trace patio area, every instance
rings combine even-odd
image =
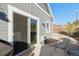
[[[76,42],[74,38],[72,41],[72,39],[66,36],[67,37],[63,36],[65,37],[61,36],[63,37],[59,39],[54,39],[50,38],[47,42],[47,44],[41,44],[35,45],[35,48],[33,52],[31,52],[35,55],[33,56],[70,56],[74,55],[75,56],[74,54],[71,54],[75,52],[76,54],[78,54],[79,54],[79,52],[77,53],[76,52],[78,49],[76,50],[77,49],[74,50],[74,48],[78,47],[77,48],[79,47],[79,46],[77,42],[77,40]],[[63,39],[63,43],[62,40],[61,39]],[[72,49],[73,51],[71,51]]]
[[[63,49],[58,48],[57,47],[55,52],[55,47],[54,46],[44,45],[38,45],[36,49],[35,47],[35,50],[31,53],[34,53],[34,56],[67,56],[67,55],[64,51]]]

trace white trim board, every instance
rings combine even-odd
[[[13,34],[14,36],[13,31],[13,12],[15,12],[19,14],[23,15],[29,18],[32,18],[38,20],[38,28],[37,26],[38,31],[37,34],[38,34],[37,38],[37,42],[39,39],[39,18],[30,14],[23,11],[10,5],[8,5],[8,18],[10,21],[8,24],[8,40],[9,42],[13,42]],[[29,29],[31,28],[29,27],[28,27]],[[29,22],[30,24],[30,21]],[[30,25],[29,24],[29,26],[30,26]],[[30,35],[30,34],[29,33],[29,35]],[[29,37],[29,39],[30,39],[30,38]],[[38,43],[39,43],[40,42],[38,42]]]
[[[54,16],[51,8],[49,4],[48,2],[48,4],[49,10],[52,18],[54,18]]]

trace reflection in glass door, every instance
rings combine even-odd
[[[37,20],[33,19],[31,19],[31,35],[30,33],[31,37],[31,44],[35,44],[37,40]]]

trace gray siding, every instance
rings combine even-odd
[[[9,4],[10,5],[11,5],[26,12],[31,14],[32,15],[36,16],[36,17],[40,18],[40,30],[39,28],[40,32],[40,40],[41,38],[41,37],[46,35],[50,36],[52,32],[52,31],[51,29],[50,33],[46,33],[46,29],[47,28],[43,27],[42,23],[45,24],[46,24],[46,21],[49,21],[51,23],[50,26],[51,27],[52,27],[52,23],[50,17],[49,17],[42,11],[34,4],[26,3],[20,3],[22,4],[19,3],[15,4],[17,3],[13,4]],[[3,21],[0,21],[0,39],[2,38],[3,40],[7,40],[8,38],[8,23]],[[0,8],[3,8],[5,13],[8,14],[8,7],[7,6],[8,4],[0,4]],[[42,9],[43,7],[46,12],[48,11],[46,10],[44,5],[43,4],[39,4],[41,7],[42,5]],[[2,33],[4,32],[4,34],[1,34]]]
[[[7,41],[8,39],[8,25],[7,27],[8,23],[4,21],[3,22],[0,18],[0,39],[5,40]]]
[[[7,41],[8,39],[8,22],[4,21],[1,19],[0,20],[0,39]],[[7,11],[7,7],[6,4],[0,4],[0,7],[2,11],[6,14],[8,13],[5,11]]]
[[[10,5],[17,8],[22,10],[28,13],[32,12],[31,11],[31,4],[30,3],[28,4],[23,3],[19,4],[21,3],[14,4],[10,4],[4,3],[6,4],[2,3],[1,2],[0,7],[4,12],[4,14],[5,12],[8,17],[8,5]],[[0,39],[8,41],[8,22],[6,22],[2,20],[0,20]]]
[[[50,14],[47,4],[48,3],[38,3],[39,6],[45,11],[49,14]]]
[[[8,11],[7,4],[2,3],[1,2],[0,7],[4,12],[5,13],[7,14],[7,9]]]
[[[34,4],[30,5],[32,6],[31,14],[32,14],[40,18],[40,35],[40,39],[43,39],[41,37],[48,36],[50,36],[52,32],[51,30],[50,33],[46,33],[46,29],[47,28],[43,27],[42,23],[46,24],[46,21],[49,21],[50,23],[50,27],[52,26],[50,17],[49,17],[42,11]],[[50,28],[50,29],[51,29],[52,28]]]
[[[28,13],[32,12],[31,11],[31,4],[29,3],[16,3],[12,4],[9,4],[15,7]]]

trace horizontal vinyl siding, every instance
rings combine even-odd
[[[8,39],[8,25],[7,27],[8,23],[7,22],[0,20],[0,39],[7,41]]]
[[[15,3],[11,4],[0,4],[0,8],[3,8],[5,13],[8,15],[8,5],[10,5],[19,9],[27,13],[31,13],[30,14],[35,16],[39,18],[40,18],[40,27],[39,32],[40,30],[39,34],[40,32],[40,40],[41,38],[42,37],[46,35],[50,36],[51,32],[50,30],[50,33],[46,33],[46,29],[47,28],[43,27],[42,23],[46,25],[46,21],[49,21],[50,23],[51,20],[44,12],[39,9],[36,5],[32,3],[33,4],[27,3],[20,3],[22,4],[18,3],[13,4]],[[3,21],[0,21],[0,39],[7,40],[8,40],[8,23]],[[41,6],[42,6],[42,5],[41,4]],[[50,25],[51,27],[51,24]],[[3,32],[4,32],[4,33],[3,34]]]
[[[12,3],[14,4],[6,3],[1,3],[0,6],[0,8],[3,10],[4,14],[5,12],[8,17],[8,5],[10,5],[14,7],[24,11],[25,12],[30,13],[31,9],[30,5],[31,6],[30,2],[29,4],[25,3]],[[8,22],[6,22],[2,20],[0,20],[0,39],[8,41]]]
[[[40,34],[40,40],[41,38],[41,37],[48,36],[46,35],[50,36],[51,32],[50,30],[50,33],[46,33],[46,29],[47,28],[43,27],[42,23],[46,25],[46,21],[50,21],[49,22],[51,21],[50,17],[49,17],[42,11],[34,4],[32,4],[31,7],[32,8],[31,13],[32,14],[35,16],[40,18],[40,31],[39,29],[40,33],[39,31]],[[51,27],[51,24],[50,25]]]
[[[38,3],[39,6],[49,14],[51,13],[47,10],[48,6],[47,8],[47,3],[43,4],[45,3]],[[46,5],[46,6],[45,7],[45,5]]]
[[[0,39],[7,41],[8,41],[8,22],[4,21],[1,19],[0,20]],[[0,3],[0,7],[5,14],[7,15],[7,5],[3,3]]]
[[[30,13],[31,11],[31,4],[29,3],[14,3],[12,4],[8,4],[10,5],[23,11],[27,13]]]

